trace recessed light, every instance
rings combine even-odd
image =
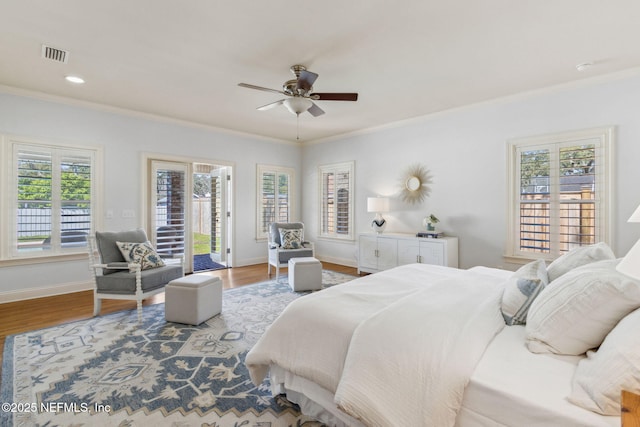
[[[73,75],[64,76],[66,77],[64,78],[69,82],[76,84],[81,84],[85,83],[85,80],[82,78],[78,76]]]

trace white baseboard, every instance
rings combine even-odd
[[[92,290],[94,285],[92,281],[85,281],[81,282],[77,282],[51,286],[48,287],[34,288],[15,291],[3,292],[0,293],[0,303],[5,303],[31,299],[58,295],[90,290]]]
[[[234,267],[242,267],[252,265],[265,263],[265,265],[268,261],[268,259],[266,256],[264,257],[250,259],[236,260]]]
[[[330,263],[352,267],[357,268],[357,261],[352,259],[337,258],[333,257],[323,256],[316,254],[316,256],[320,261],[324,261]],[[241,267],[265,263],[265,265],[268,261],[267,257],[263,257],[261,258],[245,259],[237,262],[235,267]]]
[[[356,261],[352,259],[338,258],[325,256],[320,256],[316,254],[316,257],[321,261],[351,267],[357,268],[357,261]]]

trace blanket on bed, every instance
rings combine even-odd
[[[349,283],[306,296],[289,305],[248,354],[246,360],[253,381],[260,384],[270,365],[274,364],[316,383],[335,394],[336,403],[345,412],[371,426],[411,425],[416,426],[452,426],[470,376],[488,344],[505,325],[500,312],[501,280],[478,272],[415,264],[394,269],[357,279]]]

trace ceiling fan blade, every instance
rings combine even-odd
[[[282,91],[263,87],[245,83],[238,83],[238,86],[251,89],[282,94],[286,95],[286,93]]]
[[[256,109],[261,111],[268,110],[283,104],[285,100],[286,99],[282,99],[277,101],[276,101],[259,107]]]
[[[313,102],[310,108],[309,106],[308,112],[315,117],[319,116],[326,113],[321,109],[321,108],[314,103]]]
[[[313,84],[316,80],[318,78],[318,74],[305,70],[301,70],[298,78],[296,88],[298,90],[303,89],[305,92],[310,90]]]
[[[358,97],[358,93],[313,93],[309,95],[312,99],[316,100],[327,101],[357,101]]]

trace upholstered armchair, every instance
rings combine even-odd
[[[274,266],[276,270],[276,281],[279,277],[280,267],[287,267],[289,259],[296,257],[314,257],[314,244],[310,242],[304,241],[304,224],[300,222],[294,223],[273,223],[269,224],[268,242],[268,274],[271,275],[271,266]]]
[[[137,300],[137,307],[138,321],[142,321],[142,300],[163,291],[166,284],[172,280],[183,276],[183,265],[182,258],[162,259],[148,241],[147,235],[143,229],[115,232],[96,232],[95,236],[90,237],[89,251],[91,270],[94,277],[94,317],[100,313],[102,299],[116,299]]]

